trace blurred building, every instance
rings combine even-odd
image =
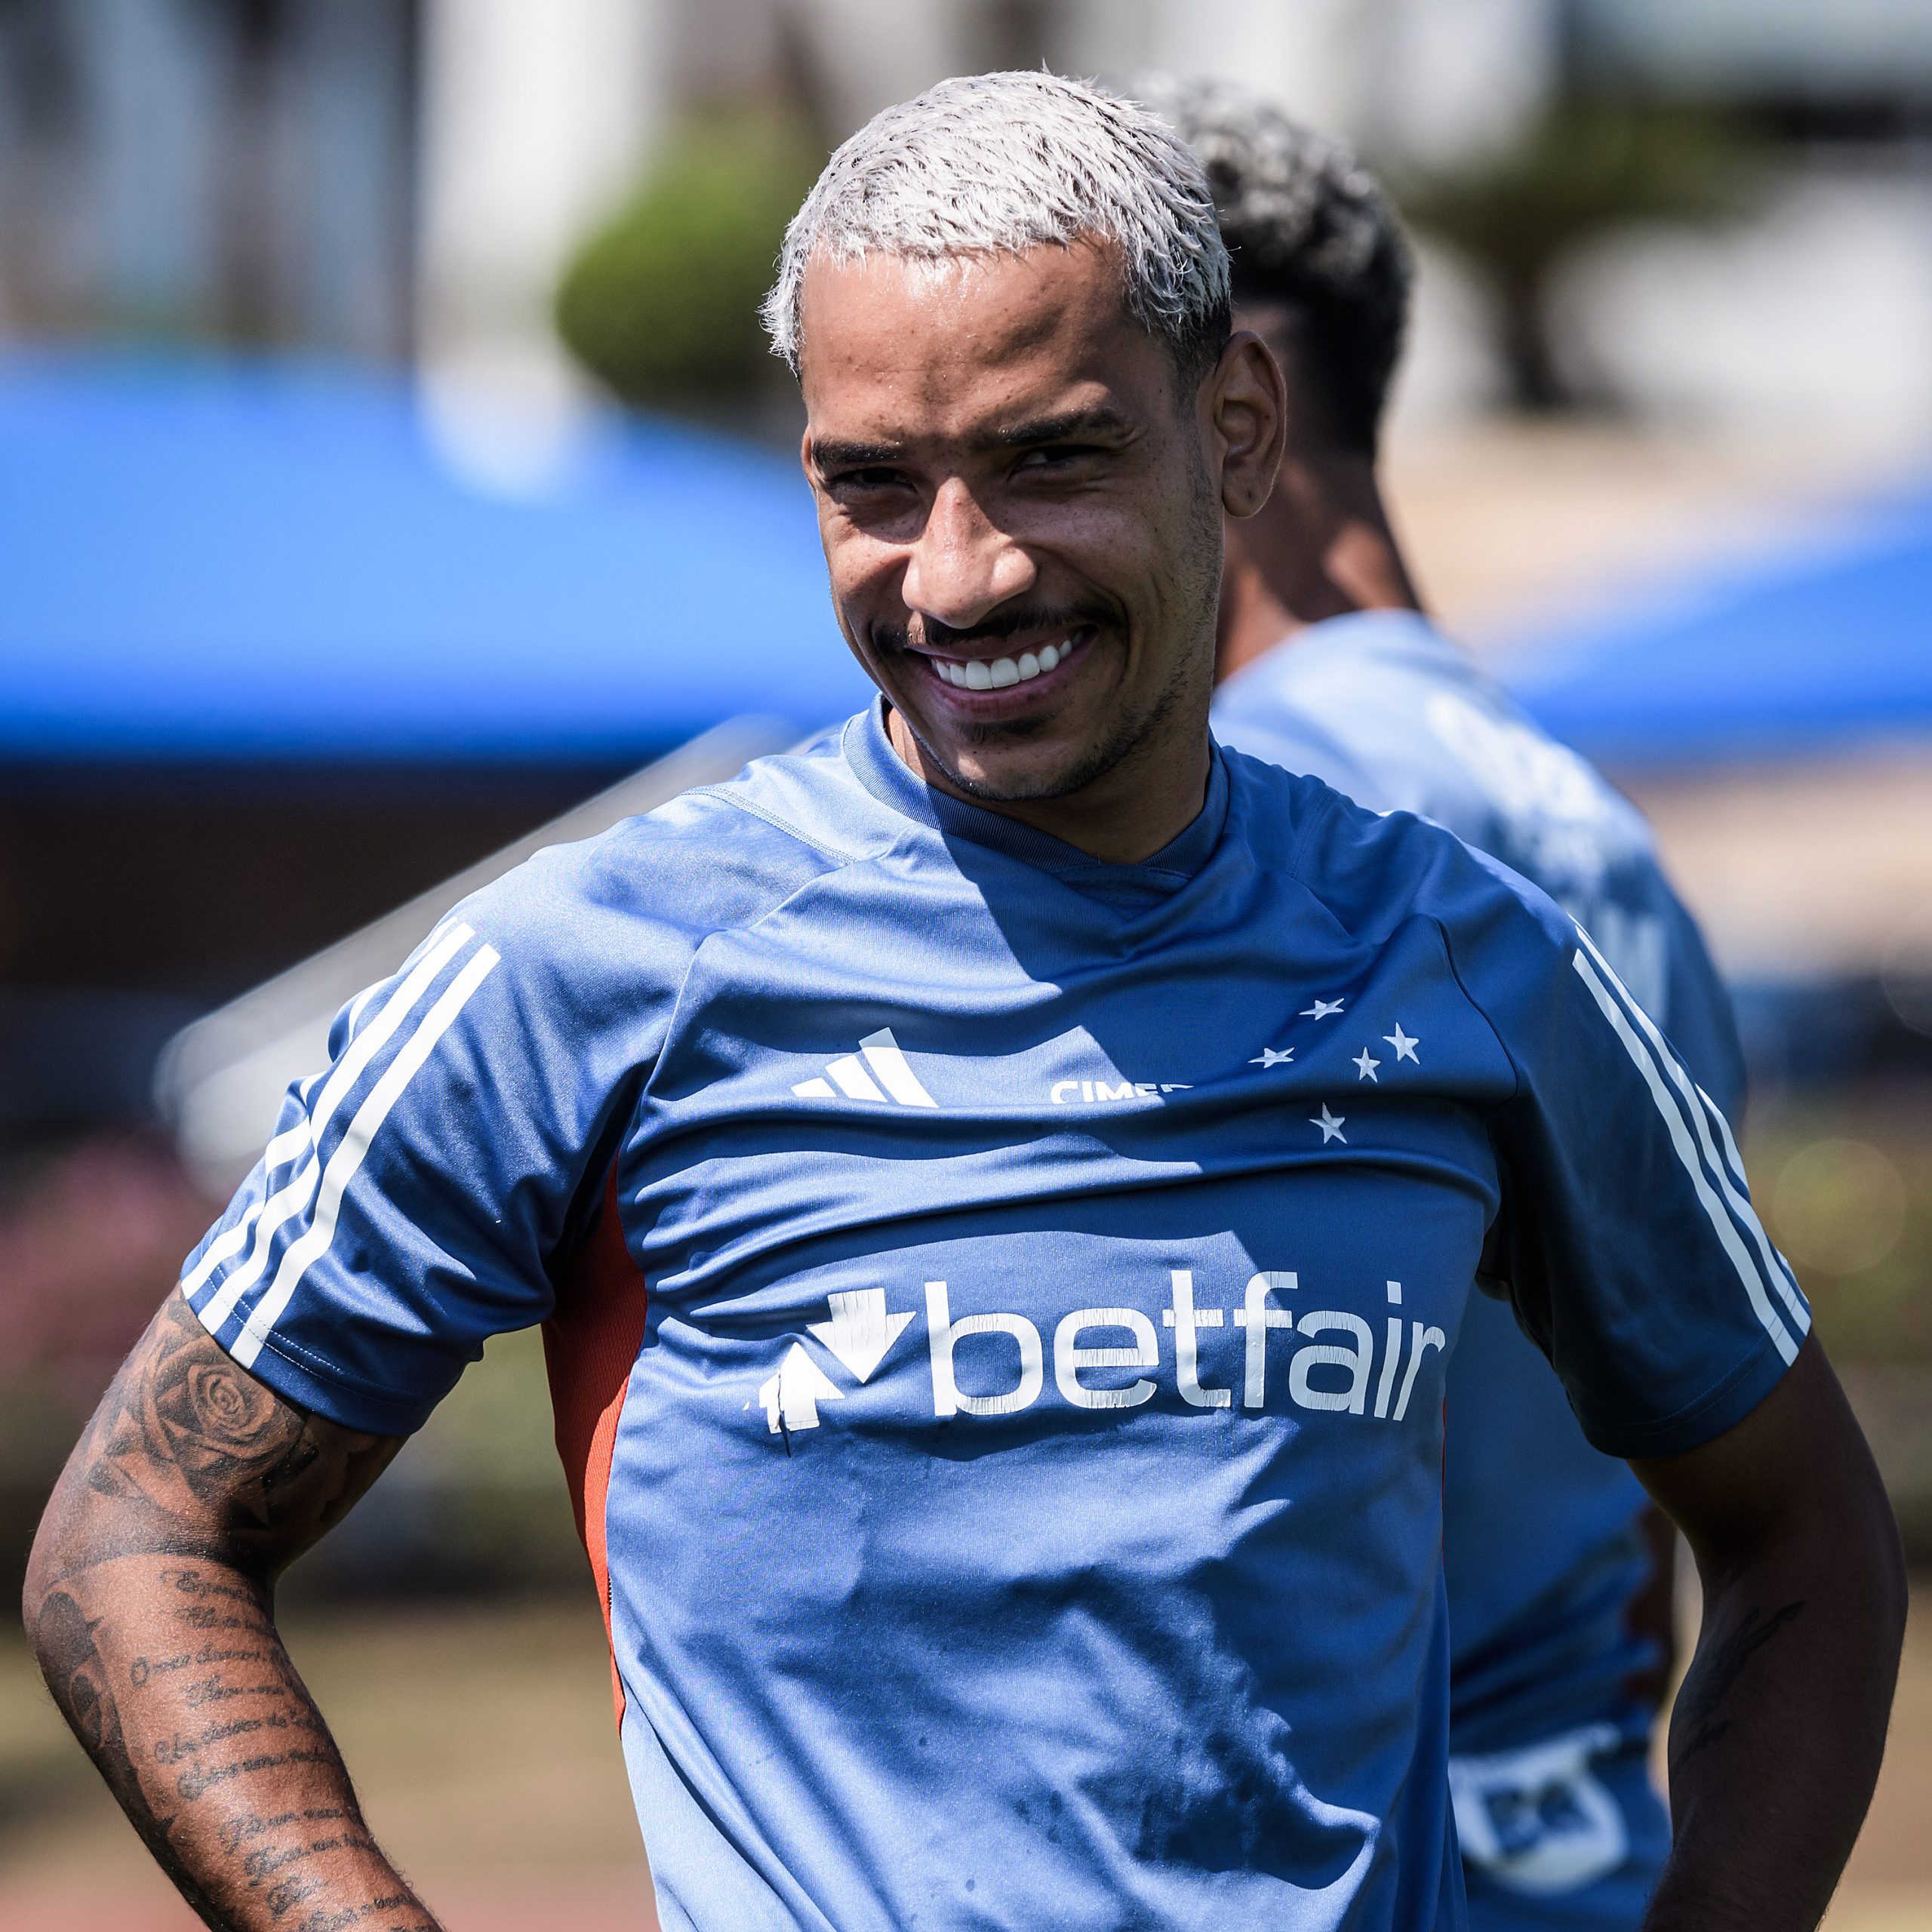
[[[1039,63],[1120,78],[1149,65],[1227,75],[1264,88],[1388,162],[1441,168],[1507,146],[1557,101],[1602,90],[1740,106],[1783,146],[1782,180],[1754,220],[1716,248],[1668,228],[1624,236],[1574,266],[1558,307],[1582,358],[1638,402],[1669,411],[1932,411],[1932,16],[1919,0],[1856,0],[1826,10],[1787,0],[5,0],[0,5],[0,334],[93,334],[287,345],[392,359],[423,353],[457,403],[489,388],[554,417],[569,386],[548,324],[556,274],[573,242],[619,193],[682,111],[700,104],[784,102],[836,139],[876,109],[949,72]],[[1451,290],[1424,328],[1481,331],[1481,313]],[[1451,351],[1448,388],[1481,400],[1480,359]]]
[[[400,356],[413,339],[415,166],[419,115],[418,18],[409,0],[11,0],[0,8],[0,325],[11,334],[127,333],[175,340],[294,341],[364,356]]]
[[[431,0],[425,70],[422,340],[447,367],[517,371],[529,389],[563,380],[547,327],[547,298],[570,242],[686,107],[765,99],[803,110],[832,141],[881,107],[952,72],[1040,64],[1121,80],[1149,66],[1227,75],[1350,137],[1397,173],[1451,169],[1507,148],[1564,101],[1601,92],[1727,106],[1745,113],[1778,157],[1758,205],[1724,233],[1655,222],[1578,249],[1551,293],[1553,325],[1579,383],[1666,415],[1932,423],[1932,28],[1918,0],[1861,0],[1847,11],[1721,0],[1629,6],[1596,0],[724,0],[698,10],[640,0]],[[1408,404],[1426,414],[1484,408],[1498,390],[1481,272],[1430,248]]]

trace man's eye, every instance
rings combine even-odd
[[[1022,469],[1051,472],[1066,469],[1094,457],[1099,452],[1091,446],[1068,445],[1044,446],[1025,452],[1017,466]]]
[[[834,490],[875,491],[894,488],[903,481],[900,472],[884,466],[870,466],[838,472],[831,480]]]

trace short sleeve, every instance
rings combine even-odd
[[[1500,1286],[1561,1377],[1587,1436],[1599,1450],[1626,1458],[1671,1455],[1700,1446],[1742,1420],[1776,1386],[1809,1331],[1810,1312],[1790,1269],[1767,1238],[1751,1204],[1740,1155],[1723,1112],[1692,1078],[1671,1042],[1631,996],[1589,937],[1533,887],[1483,862],[1496,875],[1470,918],[1444,921],[1451,958],[1466,991],[1489,1020],[1516,1072],[1516,1091],[1491,1118],[1503,1201],[1484,1256],[1485,1286]]]
[[[552,1306],[552,1266],[600,1149],[609,1148],[653,1002],[629,997],[599,967],[608,919],[558,889],[558,865],[546,855],[459,908],[394,975],[345,1007],[330,1032],[330,1064],[287,1093],[273,1138],[226,1213],[189,1259],[180,1287],[204,1325],[238,1361],[288,1400],[351,1427],[395,1435],[417,1428],[492,1334],[540,1322]]]

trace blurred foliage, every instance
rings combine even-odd
[[[738,405],[771,383],[775,374],[757,309],[771,283],[785,228],[823,165],[823,149],[795,123],[769,115],[738,115],[693,122],[659,158],[631,199],[584,243],[563,277],[556,301],[558,328],[571,353],[619,398],[634,405],[706,414]]]
[[[1834,1360],[1932,1371],[1932,1122],[1921,1092],[1880,1091],[1786,1099],[1765,1108],[1753,1121],[1748,1157],[1753,1194],[1769,1233],[1789,1259],[1813,1305],[1817,1332]]]
[[[1895,1081],[1832,1093],[1797,1091],[1754,1112],[1748,1159],[1753,1195],[1770,1234],[1791,1262],[1813,1307],[1815,1329],[1837,1370],[1885,1480],[1912,1560],[1932,1564],[1932,1117],[1921,1084]]]
[[[1690,105],[1574,97],[1558,102],[1515,143],[1456,168],[1432,173],[1391,170],[1391,184],[1413,225],[1454,249],[1484,278],[1500,309],[1501,350],[1515,405],[1535,411],[1574,406],[1581,401],[1552,337],[1548,297],[1557,270],[1580,248],[1617,229],[1643,221],[1710,223],[1745,214],[1764,174],[1764,146],[1735,116]]]
[[[44,1499],[103,1389],[176,1280],[182,1263],[219,1209],[198,1192],[165,1144],[143,1134],[111,1131],[42,1147],[11,1147],[0,1155],[0,1581],[17,1581]]]
[[[75,1411],[85,1416],[176,1280],[183,1260],[220,1209],[198,1191],[165,1141],[140,1132],[106,1130],[69,1141],[10,1152],[0,1164],[0,1381],[39,1372]]]

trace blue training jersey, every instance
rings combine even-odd
[[[1636,1000],[1668,1035],[1696,1081],[1734,1119],[1743,1095],[1743,1066],[1728,1000],[1696,927],[1662,874],[1651,831],[1640,814],[1575,752],[1549,738],[1470,658],[1415,613],[1376,611],[1312,626],[1229,679],[1217,695],[1213,723],[1222,742],[1327,782],[1376,811],[1407,811],[1432,820],[1540,885],[1586,930]],[[1445,1531],[1457,1749],[1488,1752],[1601,1717],[1624,1681],[1650,1660],[1624,1613],[1651,1567],[1636,1524],[1647,1499],[1626,1465],[1590,1447],[1543,1355],[1524,1335],[1506,1303],[1473,1304],[1449,1371]]]
[[[1753,1217],[1721,1121],[1590,942],[1548,900],[1432,825],[1364,812],[1319,782],[1219,751],[1198,819],[1145,863],[1112,864],[921,784],[893,752],[877,704],[810,755],[767,760],[583,844],[550,850],[464,903],[400,971],[338,1017],[330,1067],[292,1090],[267,1155],[187,1266],[189,1301],[226,1348],[288,1399],[361,1430],[414,1429],[494,1332],[545,1321],[563,1445],[608,1614],[623,1743],[666,1926],[711,1932],[957,1927],[1429,1928],[1463,1923],[1447,1786],[1447,1657],[1440,1554],[1443,1377],[1478,1272],[1506,1285],[1605,1451],[1670,1454],[1734,1426],[1774,1386],[1806,1332],[1804,1304]]]

